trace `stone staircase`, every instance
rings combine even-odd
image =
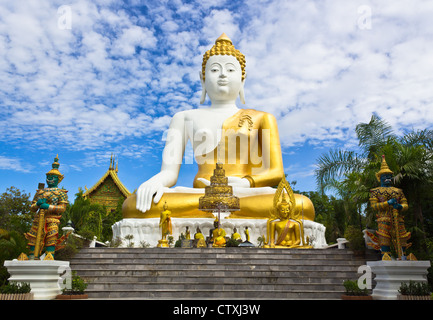
[[[365,264],[365,258],[356,258],[350,250],[328,249],[307,250],[297,249],[282,249],[242,248],[231,247],[221,248],[84,248],[71,261],[72,270],[89,282],[86,292],[90,298],[99,299],[339,299],[344,290],[342,283],[347,279],[355,280],[361,275],[356,273],[359,266]]]

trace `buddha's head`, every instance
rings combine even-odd
[[[284,193],[281,201],[278,205],[278,207],[279,215],[280,219],[285,219],[289,218],[289,216],[291,208],[289,201],[288,203],[287,201],[284,195]]]
[[[202,69],[200,73],[200,77],[202,84],[202,95],[200,103],[204,103],[205,98],[207,93],[211,101],[234,101],[239,96],[242,103],[245,103],[243,88],[246,76],[245,67],[245,56],[238,50],[234,47],[230,39],[223,33],[216,41],[214,46],[204,54],[203,58]]]

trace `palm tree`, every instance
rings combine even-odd
[[[361,123],[356,126],[355,130],[357,137],[359,141],[359,145],[362,151],[362,155],[369,160],[374,160],[376,155],[380,152],[382,148],[390,142],[396,139],[391,126],[377,116],[373,114],[369,123]]]
[[[396,146],[396,169],[397,173],[394,179],[396,184],[405,191],[406,196],[410,202],[412,210],[415,230],[420,230],[424,240],[423,243],[426,244],[426,235],[424,223],[424,216],[423,207],[425,202],[430,200],[432,196],[433,182],[433,153],[431,147],[433,139],[432,130],[428,135],[424,135],[426,131],[422,132],[411,132],[408,136],[402,139],[402,143]],[[430,139],[425,140],[429,135]]]

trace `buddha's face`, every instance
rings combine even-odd
[[[291,208],[287,205],[280,205],[279,210],[280,208],[280,218],[285,219],[287,219],[289,215],[290,209]]]
[[[205,75],[205,81],[204,85],[207,93],[211,101],[233,101],[238,97],[243,84],[242,77],[242,72],[240,64],[234,56],[226,55],[214,55],[209,58],[206,64]]]

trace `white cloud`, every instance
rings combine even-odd
[[[33,167],[30,165],[24,163],[23,164],[21,159],[18,159],[13,157],[9,157],[1,156],[0,154],[0,170],[8,170],[21,172],[26,173],[30,172]]]

